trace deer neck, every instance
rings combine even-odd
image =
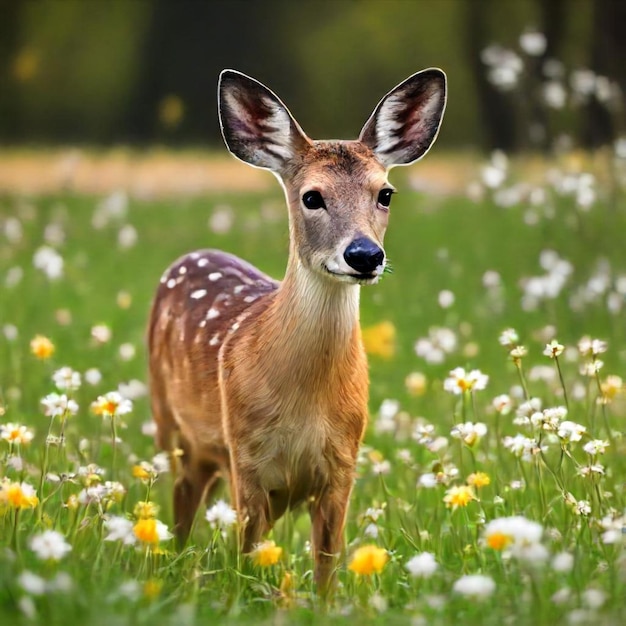
[[[360,286],[336,282],[305,268],[297,257],[291,256],[284,279],[267,313],[269,318],[265,330],[267,334],[264,343],[272,353],[275,349],[279,353],[275,355],[291,374],[300,378],[324,378],[323,371],[328,376],[337,364],[350,356],[354,343],[359,341],[359,304]]]

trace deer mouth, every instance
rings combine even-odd
[[[377,271],[366,273],[348,273],[330,270],[328,267],[324,266],[325,272],[334,278],[342,282],[354,284],[373,284],[377,282],[381,275]]]

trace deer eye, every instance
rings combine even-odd
[[[387,188],[380,191],[378,197],[377,203],[381,206],[387,208],[390,206],[391,200],[394,190]]]
[[[307,191],[302,197],[302,201],[304,205],[307,209],[313,210],[322,209],[327,209],[322,196],[319,191]]]

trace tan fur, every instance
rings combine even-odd
[[[220,476],[228,477],[240,521],[242,549],[248,553],[286,509],[306,502],[311,516],[315,577],[320,593],[327,592],[337,555],[342,551],[345,519],[354,478],[357,452],[368,418],[368,376],[358,317],[360,284],[375,284],[384,268],[383,241],[389,210],[378,201],[380,190],[388,189],[387,168],[419,158],[434,140],[445,100],[445,76],[438,70],[429,70],[411,77],[388,94],[392,107],[383,99],[362,131],[363,140],[314,142],[306,136],[277,97],[259,83],[236,72],[224,71],[220,80],[220,111],[224,137],[232,153],[252,164],[273,170],[283,185],[289,210],[290,253],[284,281],[276,282],[237,257],[215,250],[196,251],[176,261],[163,276],[152,307],[148,338],[152,409],[157,428],[157,443],[164,448],[182,447],[181,471],[174,489],[175,531],[181,543],[187,539],[199,502],[212,494]],[[365,270],[345,254],[349,247],[359,241],[373,247]],[[326,205],[322,208],[305,208],[303,193],[319,191]],[[430,117],[421,120],[415,106],[424,107]],[[379,151],[380,135],[393,150]],[[419,139],[417,148],[407,138],[415,134]]]

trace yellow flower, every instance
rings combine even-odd
[[[476,488],[480,488],[486,486],[490,484],[490,477],[486,473],[482,472],[474,472],[467,477],[467,484]]]
[[[374,573],[381,573],[385,565],[390,558],[386,550],[375,545],[370,544],[361,547],[356,550],[352,556],[348,569],[353,572],[360,575],[370,575]]]
[[[55,347],[49,338],[42,335],[37,335],[31,340],[30,345],[31,353],[37,358],[43,360],[50,358],[55,351]]]
[[[163,586],[163,582],[159,580],[151,579],[144,583],[143,591],[144,595],[147,599],[152,600],[159,596]]]
[[[134,516],[138,519],[147,519],[156,518],[159,511],[159,507],[154,503],[150,501],[139,501],[135,506],[133,512]]]
[[[39,501],[35,491],[33,487],[27,483],[14,482],[4,479],[0,486],[0,504],[17,509],[21,509],[34,508],[38,505]]]
[[[269,540],[259,544],[258,544],[250,554],[254,564],[263,567],[270,566],[276,564],[279,560],[283,551],[281,547],[276,546],[275,542]]]
[[[147,469],[141,465],[134,465],[132,469],[132,473],[133,477],[142,480],[149,480],[151,476]]]
[[[362,330],[362,337],[366,352],[371,355],[375,355],[385,359],[391,359],[395,353],[395,349],[396,329],[392,322],[386,320]]]
[[[159,540],[159,535],[157,527],[157,523],[155,519],[151,518],[149,519],[141,519],[134,525],[133,530],[136,537],[142,542],[148,544],[158,544]]]
[[[285,572],[279,588],[280,592],[281,600],[281,605],[287,607],[291,606],[295,597],[294,582],[293,575],[289,572]]]
[[[477,499],[472,486],[462,485],[460,486],[454,486],[447,490],[443,499],[447,507],[454,509],[467,506],[471,501]]]
[[[154,518],[150,518],[146,519],[142,518],[137,521],[133,528],[133,534],[139,541],[149,546],[156,547],[159,542],[171,539],[173,536],[168,530],[166,525]]]
[[[426,390],[427,384],[427,378],[423,373],[419,372],[411,372],[405,379],[405,385],[409,393],[414,396],[420,396],[424,394]]]

